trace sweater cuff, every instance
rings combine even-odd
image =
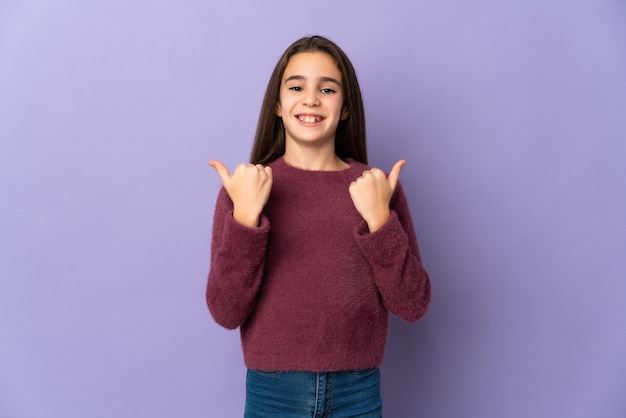
[[[397,258],[405,256],[408,245],[408,241],[407,236],[395,212],[391,211],[390,216],[386,223],[380,228],[371,234],[369,231],[367,225],[364,220],[355,233],[355,240],[357,244],[371,263],[384,266],[391,265],[397,262]]]
[[[241,224],[233,218],[233,210],[227,212],[225,224],[223,231],[223,243],[232,243],[232,247],[227,249],[235,258],[236,253],[245,258],[253,257],[265,249],[270,225],[268,218],[262,214],[260,218],[259,227],[249,227]]]

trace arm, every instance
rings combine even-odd
[[[218,194],[213,223],[210,270],[206,290],[206,300],[210,311],[215,321],[226,328],[233,329],[239,326],[248,318],[254,307],[264,267],[265,253],[269,228],[269,221],[261,215],[258,228],[248,227],[236,221],[233,217],[233,203],[223,187]]]
[[[382,296],[383,302],[388,310],[395,315],[409,322],[415,322],[425,314],[429,306],[431,291],[429,276],[423,266],[406,197],[399,182],[390,203],[390,216],[386,223],[374,232],[370,233],[365,221],[355,234],[355,240],[367,258],[372,269],[374,280]]]

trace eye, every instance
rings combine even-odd
[[[287,88],[292,91],[301,91],[303,90],[302,87],[298,86],[294,86]]]
[[[321,92],[325,94],[331,94],[336,92],[336,91],[330,88],[325,88],[321,89]]]

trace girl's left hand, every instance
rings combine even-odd
[[[352,200],[357,210],[366,222],[370,232],[374,232],[387,222],[390,215],[389,203],[397,184],[401,169],[405,164],[406,160],[400,160],[394,164],[392,169],[387,177],[383,171],[377,168],[364,171],[362,175],[350,184],[349,191]]]

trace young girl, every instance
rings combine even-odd
[[[262,106],[250,164],[239,165],[232,174],[220,161],[210,161],[224,183],[216,201],[211,248],[211,263],[206,295],[209,310],[217,322],[228,329],[240,328],[247,375],[245,417],[380,417],[382,409],[379,370],[385,348],[389,312],[409,322],[416,321],[426,313],[430,298],[430,281],[422,264],[407,201],[398,179],[404,160],[398,161],[388,174],[367,165],[364,113],[359,85],[351,62],[338,46],[321,36],[299,39],[287,49],[273,70]]]

